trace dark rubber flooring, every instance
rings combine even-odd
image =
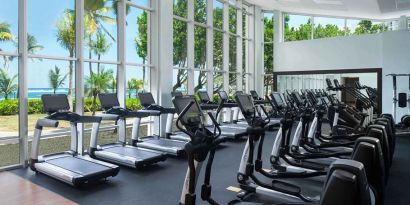
[[[117,205],[126,204],[150,205],[157,204],[178,204],[180,196],[183,181],[187,167],[185,159],[169,158],[168,160],[155,166],[141,170],[135,170],[123,167],[122,166],[119,175],[114,178],[110,178],[109,181],[89,185],[80,189],[77,189],[41,174],[36,174],[28,169],[20,169],[11,171],[11,172],[47,189],[65,197],[79,204]],[[239,142],[228,142],[217,151],[213,167],[212,181],[213,187],[213,195],[215,199],[222,204],[226,204],[230,200],[235,199],[235,193],[225,190],[229,186],[237,186],[236,179],[236,175],[245,141]],[[386,205],[409,205],[410,197],[410,136],[405,136],[397,138],[397,148],[391,172],[390,180],[387,187],[386,200]],[[320,194],[322,186],[320,180],[291,180],[302,186],[305,194],[313,196]],[[266,137],[264,149],[266,161],[270,152],[274,137],[274,133],[269,133]],[[200,196],[199,187],[197,193],[197,204],[208,204],[201,201]],[[203,179],[201,174],[197,187],[201,186]],[[265,167],[269,169],[269,164],[265,162]],[[264,181],[269,182],[265,178]],[[278,201],[277,199],[271,202]]]

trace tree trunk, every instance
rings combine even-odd
[[[98,62],[97,65],[97,73],[100,73],[100,62]],[[100,53],[99,55],[98,53],[98,61],[100,61],[101,57]]]
[[[96,103],[97,93],[93,93],[92,108],[92,114],[94,117],[96,110]]]
[[[72,75],[73,77],[73,61],[69,61],[69,80],[68,97],[69,103],[71,110],[72,112],[73,110],[73,102],[72,98],[73,88]],[[73,57],[74,55],[74,50],[72,49],[70,49],[69,54],[70,52],[70,57]]]
[[[143,81],[145,84],[145,76],[146,78],[145,73],[146,70],[145,65],[145,61],[146,61],[144,57],[143,59],[143,65],[144,63],[143,70]]]
[[[92,55],[92,49],[91,44],[92,42],[91,35],[89,35],[89,58],[91,61]],[[92,64],[93,63],[89,62],[89,67],[90,77],[92,74]]]

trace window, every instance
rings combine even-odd
[[[126,88],[127,86],[126,95],[127,99],[138,99],[138,93],[143,92],[149,92],[150,90],[150,69],[145,68],[143,67],[131,66],[127,66],[126,71]],[[133,101],[131,100],[127,100],[128,105],[133,103]],[[131,106],[126,106],[130,109],[135,109],[135,107]]]
[[[290,14],[285,14],[284,17],[284,23],[285,27],[284,30],[285,34],[284,36],[285,42],[289,41],[308,40],[312,39],[312,26],[311,17],[309,16],[294,15]]]
[[[173,9],[173,14],[180,17],[187,18],[188,12],[187,4],[187,0],[174,0]]]
[[[314,17],[314,32],[313,37],[316,39],[334,37],[340,36],[344,36],[345,34],[345,20],[343,19],[332,18],[322,17]]]
[[[223,4],[220,2],[216,0],[214,0],[213,3],[213,13],[214,17],[213,24],[214,28],[223,29]]]
[[[273,80],[274,58],[274,18],[273,13],[267,12],[264,15],[263,21],[264,27],[264,41],[263,45],[264,53],[264,64],[263,85],[264,89],[263,90],[263,95],[269,94],[269,92],[272,92],[273,88]]]
[[[196,69],[205,69],[206,67],[206,45],[207,37],[206,28],[199,26],[195,26],[194,33],[194,65]]]
[[[237,89],[237,84],[238,74],[236,73],[229,73],[229,94],[230,96],[234,96],[236,91],[237,91],[238,87]]]
[[[214,33],[213,53],[214,57],[213,58],[214,62],[214,66],[215,70],[217,70],[221,71],[223,68],[223,33],[215,30]]]
[[[221,72],[215,72],[213,75],[214,80],[213,91],[214,89],[214,94],[218,94],[218,92],[223,90],[223,73]]]
[[[384,26],[381,22],[376,22],[369,20],[352,20],[348,19],[347,21],[347,25],[348,29],[350,35],[356,35],[371,34],[378,33],[382,32],[386,30]]]
[[[149,17],[149,12],[138,8],[130,7],[129,12],[126,18],[127,23],[126,26],[126,56],[127,62],[142,64],[149,64],[149,59],[148,42],[150,42],[149,25],[148,27]]]
[[[236,55],[237,51],[237,37],[232,35],[231,35],[229,39],[229,72],[237,72],[237,59]]]
[[[194,80],[195,78],[194,87],[194,93],[197,93],[197,91],[206,91],[207,89],[207,76],[208,72],[204,71],[195,71],[194,74]]]
[[[229,6],[229,32],[234,33],[232,34],[236,34],[237,18],[237,9],[234,7]]]
[[[207,15],[206,11],[207,5],[206,0],[195,0],[194,3],[194,18],[195,22],[197,22],[205,24],[207,23]]]
[[[179,91],[185,94],[187,94],[188,90],[188,84],[187,82],[188,74],[187,70],[183,69],[173,69],[173,91]]]
[[[173,58],[174,66],[177,67],[184,68],[182,67],[187,67],[187,23],[183,21],[174,19],[173,24],[173,33],[174,31],[173,40]]]

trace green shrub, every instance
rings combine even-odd
[[[134,111],[142,109],[142,106],[139,99],[131,98],[127,99],[126,100],[126,107],[129,109]]]
[[[28,102],[28,114],[38,114],[43,113],[43,105],[41,100],[39,99],[29,99]]]
[[[18,101],[17,99],[14,99],[10,100],[1,100],[0,103],[0,115],[13,115],[18,114],[19,109],[18,106]]]
[[[92,98],[85,98],[84,101],[84,111],[87,112],[92,112]],[[101,106],[99,101],[97,97],[95,108],[96,106],[96,111],[101,111]]]

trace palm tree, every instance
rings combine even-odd
[[[7,100],[10,94],[11,94],[17,91],[18,90],[18,86],[15,82],[17,79],[17,75],[10,77],[9,76],[4,69],[0,69],[0,95],[4,96],[4,99]]]
[[[89,96],[92,96],[92,114],[95,115],[96,107],[96,103],[97,95],[101,93],[105,93],[108,92],[110,87],[111,87],[111,83],[113,76],[113,71],[111,70],[107,70],[107,71],[103,68],[99,71],[101,72],[91,73],[90,76],[86,77],[86,82],[88,90],[87,92]]]
[[[38,44],[37,39],[33,36],[29,34],[27,36],[28,49],[28,53],[31,54],[33,54],[43,49],[44,47],[42,45]]]
[[[101,55],[105,54],[110,49],[111,45],[111,43],[108,43],[106,37],[106,35],[102,34],[99,32],[97,32],[95,41],[91,41],[91,50],[95,53],[93,54],[97,55],[98,60],[101,60]],[[98,62],[97,65],[97,72],[99,72],[100,68],[100,62]]]
[[[55,68],[49,71],[49,82],[51,87],[52,87],[54,95],[55,94],[57,89],[62,86],[64,85],[64,81],[66,80],[68,73],[63,76],[61,75],[60,70],[56,65]]]
[[[62,17],[58,20],[56,24],[57,30],[57,41],[64,49],[68,50],[69,53],[69,57],[74,57],[75,53],[75,16],[72,12],[66,11]],[[72,102],[71,97],[72,97],[73,89],[73,77],[74,63],[73,61],[69,61],[68,84],[68,96],[70,104],[71,106]]]
[[[5,22],[0,22],[0,42],[11,41],[13,41],[13,36],[10,29],[10,24],[9,24]],[[8,59],[8,57],[7,56],[3,56],[4,63],[3,64],[4,67],[7,67]],[[1,47],[0,50],[1,51],[2,51]]]
[[[134,90],[135,90],[135,96],[137,99],[138,94],[138,90],[142,89],[144,84],[144,81],[142,80],[138,80],[134,78],[131,78],[127,83],[129,91],[129,98],[131,98],[131,91]]]

